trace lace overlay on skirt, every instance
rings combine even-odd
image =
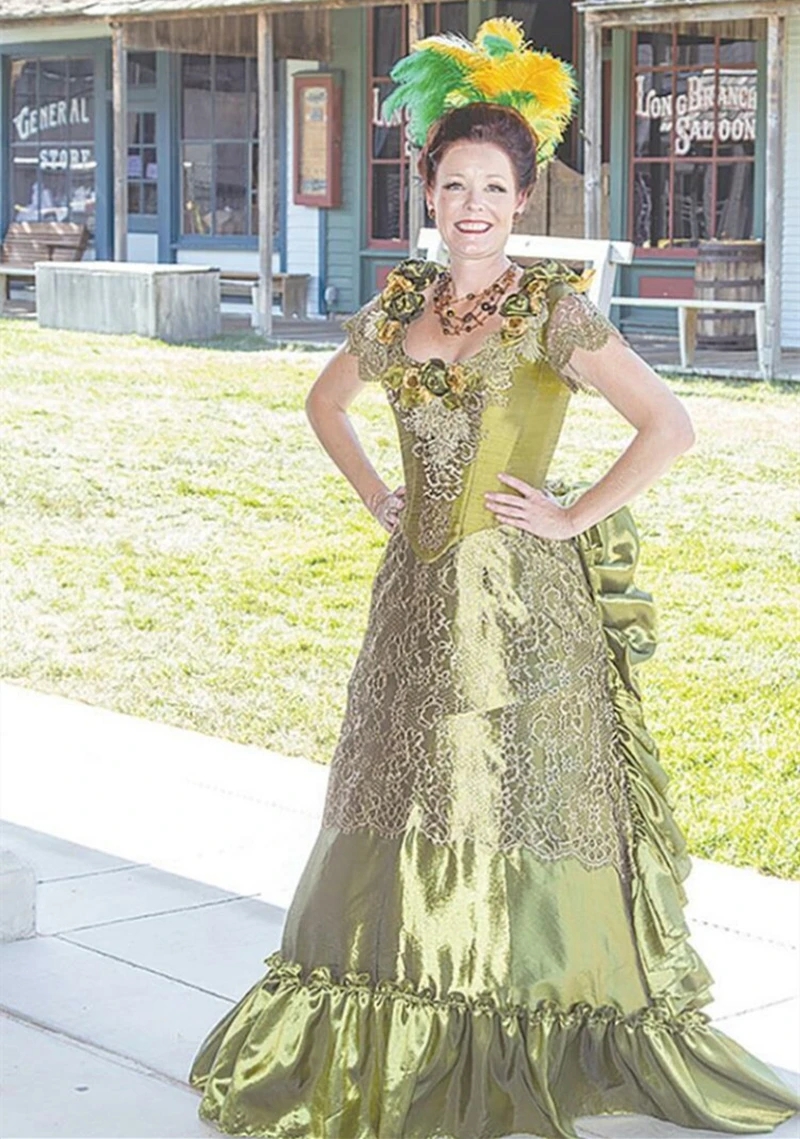
[[[469,534],[433,563],[419,562],[400,529],[390,537],[374,581],[367,632],[349,682],[345,716],[330,772],[323,824],[349,832],[364,827],[391,838],[416,825],[432,842],[445,843],[468,838],[501,851],[524,846],[545,861],[573,857],[587,867],[614,864],[627,879],[626,859],[632,832],[622,764],[615,753],[616,722],[608,687],[605,645],[596,609],[574,543],[545,540],[507,524]]]

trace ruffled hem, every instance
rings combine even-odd
[[[676,823],[667,791],[671,779],[659,762],[659,750],[645,723],[635,667],[652,656],[656,646],[657,618],[652,596],[636,587],[633,580],[640,548],[637,526],[629,508],[624,507],[577,536],[576,542],[587,579],[599,613],[606,642],[609,687],[617,721],[616,743],[626,771],[633,825],[631,902],[633,926],[645,980],[652,1000],[663,1004],[674,1016],[686,1008],[707,1005],[711,1000],[712,975],[689,942],[690,931],[683,912],[688,899],[683,884],[692,867],[684,835]],[[551,483],[547,487],[566,506],[580,496],[584,484]]]
[[[269,970],[212,1032],[193,1065],[189,1082],[205,1092],[198,1113],[227,1134],[279,1139],[491,1139],[520,1133],[552,1139],[577,1139],[572,1121],[581,1116],[638,1113],[682,1124],[743,1134],[769,1131],[800,1107],[768,1068],[710,1025],[706,1014],[695,1009],[673,1016],[660,1002],[629,1014],[580,1002],[564,1010],[548,999],[530,1007],[502,1007],[487,998],[469,999],[457,992],[439,999],[407,980],[371,982],[368,973],[347,972],[337,979],[326,965],[305,970],[277,952],[265,959]]]

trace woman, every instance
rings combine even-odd
[[[513,1134],[575,1138],[574,1118],[632,1111],[727,1133],[767,1132],[800,1105],[770,1069],[709,1025],[710,977],[688,941],[681,882],[690,869],[684,843],[663,793],[667,779],[644,723],[632,666],[653,652],[651,599],[631,584],[638,540],[626,503],[655,480],[694,441],[690,420],[680,401],[581,294],[587,280],[550,261],[521,269],[503,253],[509,233],[565,123],[571,76],[551,55],[527,51],[514,21],[493,20],[482,26],[474,45],[434,37],[397,67],[395,102],[404,101],[424,145],[419,162],[429,209],[449,249],[449,269],[413,259],[395,268],[382,292],[345,323],[349,339],[324,368],[306,399],[309,418],[319,440],[389,536],[374,582],[367,631],[349,685],[345,718],[331,768],[322,826],[286,918],[280,949],[267,958],[268,970],[201,1044],[189,1078],[204,1093],[199,1113],[227,1133],[312,1139],[466,1139]],[[604,476],[583,491],[544,483],[572,389],[593,386],[636,428],[632,441]],[[381,382],[396,416],[406,484],[392,491],[372,467],[353,430],[346,408],[368,382]],[[480,83],[497,92],[491,64],[523,77],[517,107],[479,98],[479,81],[463,76],[454,110],[453,56],[460,67],[482,68]],[[445,93],[430,123],[430,88],[443,61]]]

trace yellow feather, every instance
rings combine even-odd
[[[573,85],[571,77],[554,57],[541,53],[529,53],[509,55],[500,60],[482,60],[471,69],[470,77],[475,86],[488,101],[513,92],[521,95],[530,94],[535,96],[539,110],[558,116],[571,114],[571,102],[570,94]]]
[[[481,24],[476,34],[475,41],[477,47],[482,48],[484,39],[487,35],[500,37],[513,44],[515,49],[519,49],[524,41],[523,26],[515,20],[509,17],[489,18]]]

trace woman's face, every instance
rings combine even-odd
[[[437,167],[434,185],[425,190],[429,210],[435,211],[435,223],[451,254],[466,258],[492,257],[503,250],[512,227],[515,211],[522,209],[526,195],[517,191],[515,172],[507,151],[493,143],[462,140],[451,144],[446,150]]]

